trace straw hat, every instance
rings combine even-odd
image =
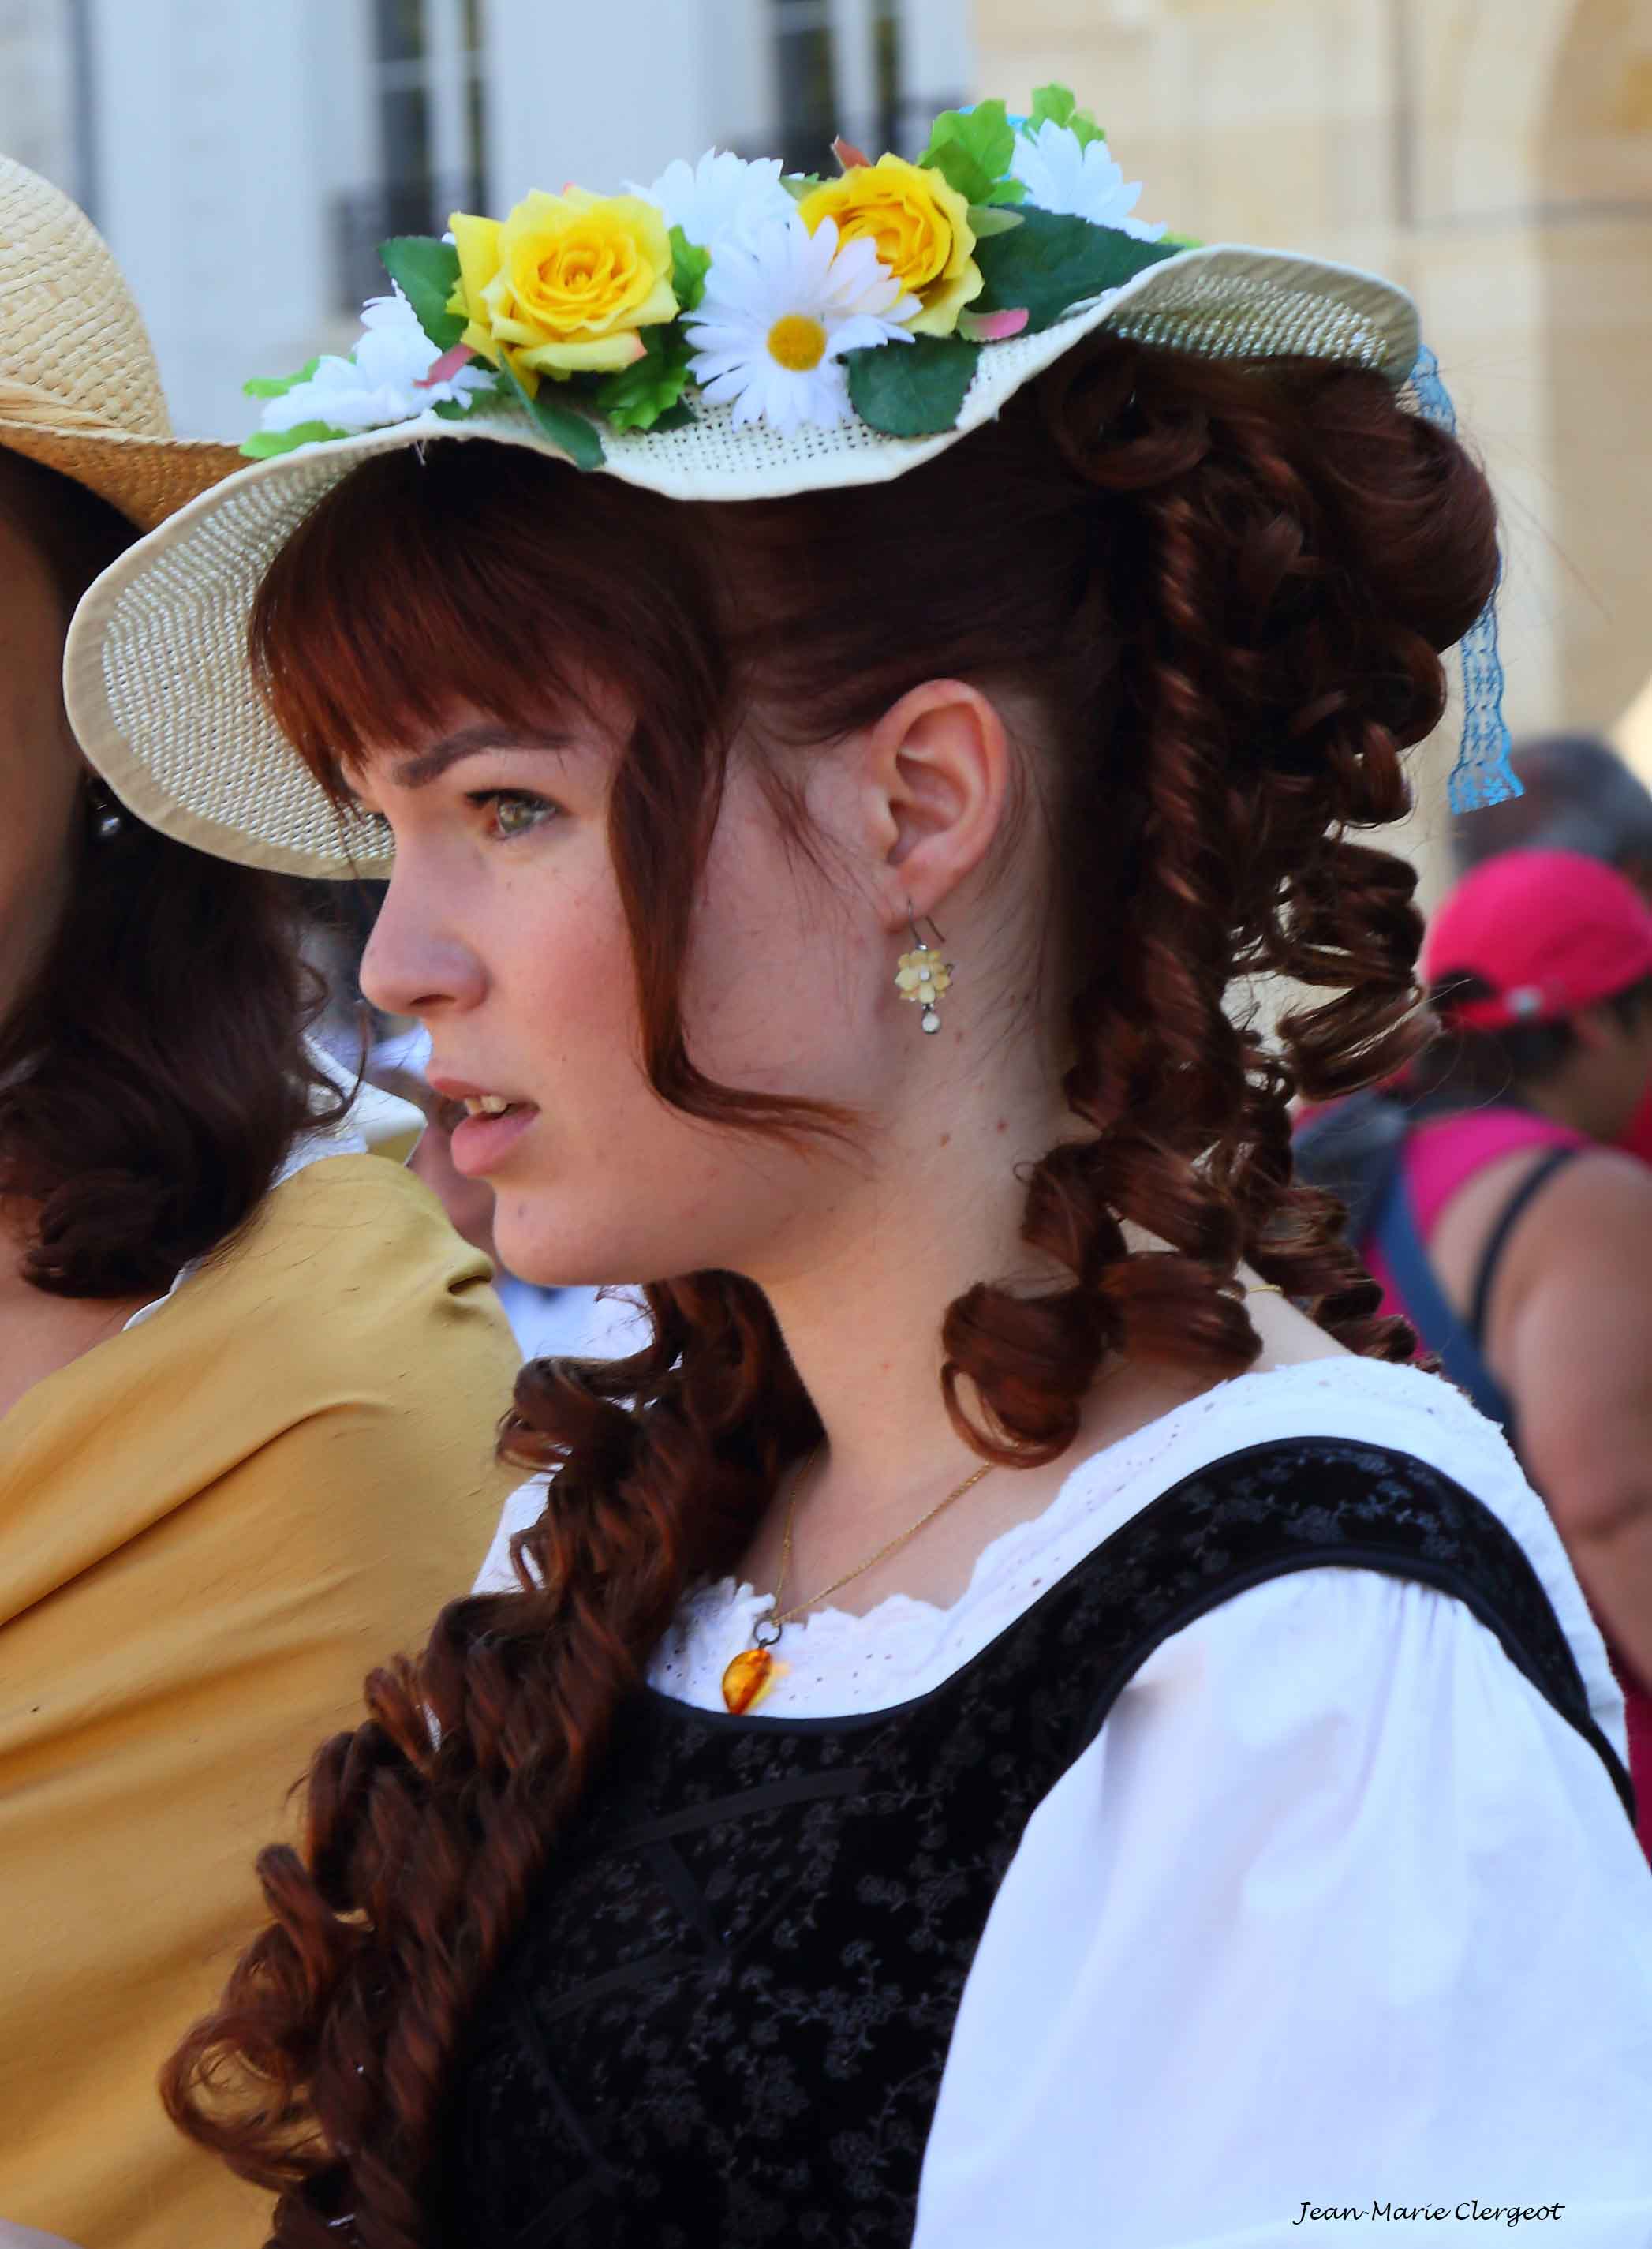
[[[174,439],[143,320],[107,246],[79,207],[51,185],[17,162],[0,156],[0,444],[80,482],[146,532],[241,465],[236,449],[218,443]]]
[[[899,478],[995,417],[1015,391],[1093,331],[1244,361],[1300,354],[1378,371],[1399,389],[1417,367],[1420,338],[1413,300],[1391,283],[1345,265],[1244,246],[1166,246],[1140,272],[1023,334],[1002,327],[970,362],[950,426],[901,437],[853,414],[833,426],[743,421],[708,381],[690,411],[642,430],[560,406],[593,395],[545,383],[549,423],[511,382],[462,400],[428,390],[469,357],[442,320],[449,274],[417,309],[416,366],[397,420],[380,409],[356,362],[313,363],[269,429],[296,447],[256,461],[189,506],[114,563],[89,592],[72,627],[65,671],[69,713],[86,756],[123,801],[146,821],[206,851],[277,871],[326,878],[388,874],[392,847],[383,826],[332,805],[276,729],[250,678],[246,629],[257,588],[274,557],[319,501],[365,460],[401,447],[492,440],[567,459],[554,416],[585,466],[674,499],[726,503]],[[326,431],[319,418],[332,399],[352,400],[390,425]],[[380,327],[415,321],[414,304],[380,306]]]

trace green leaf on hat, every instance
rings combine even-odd
[[[463,398],[441,401],[428,410],[440,419],[456,422],[470,420],[476,409],[497,395],[497,382],[492,391],[476,391],[470,393]]]
[[[1023,224],[1012,232],[993,236],[977,245],[977,260],[986,285],[970,308],[979,315],[1025,306],[1030,315],[1026,333],[1037,333],[1055,324],[1073,306],[1118,287],[1153,265],[1180,254],[1177,244],[1143,242],[1119,230],[1099,226],[1080,218],[1032,208],[1022,212]]]
[[[251,459],[259,460],[278,457],[310,443],[337,441],[351,433],[319,421],[308,421],[283,432],[258,431],[243,441],[239,449],[242,455]]]
[[[648,430],[659,427],[662,417],[678,404],[689,379],[690,351],[686,340],[673,325],[655,324],[642,332],[646,356],[603,379],[593,392],[593,403],[619,430]]]
[[[988,237],[1011,230],[1022,224],[1022,215],[1001,203],[992,204],[971,204],[969,212],[970,223],[977,242]]]
[[[709,251],[690,244],[680,225],[671,227],[669,236],[673,254],[673,287],[681,311],[686,313],[697,308],[703,296],[706,278],[711,260]]]
[[[390,279],[405,293],[425,334],[440,351],[449,350],[462,340],[467,323],[463,317],[447,311],[448,303],[461,278],[457,248],[435,237],[415,236],[389,238],[378,246],[378,254]]]
[[[861,420],[886,435],[916,437],[954,429],[979,360],[980,346],[944,337],[920,336],[908,345],[888,344],[852,351],[844,355],[851,400]]]
[[[313,357],[300,369],[287,376],[269,378],[255,377],[248,379],[243,385],[243,395],[256,399],[271,399],[282,396],[301,383],[312,379],[319,368],[319,358]]]
[[[780,184],[792,197],[794,201],[800,203],[819,188],[822,183],[822,175],[782,175]]]
[[[1025,192],[1020,182],[1005,179],[1014,151],[1015,134],[1002,100],[978,103],[970,111],[948,110],[936,119],[928,147],[917,160],[919,166],[936,169],[972,205],[1018,201]]]
[[[1073,132],[1082,148],[1107,139],[1105,129],[1099,126],[1091,112],[1079,108],[1073,90],[1054,82],[1035,89],[1032,108],[1025,125],[1029,138],[1035,135],[1039,127],[1047,120]]]
[[[599,432],[586,416],[556,402],[550,395],[552,387],[550,382],[542,382],[538,395],[531,398],[507,361],[501,360],[501,377],[538,430],[583,471],[600,468],[606,457]]]

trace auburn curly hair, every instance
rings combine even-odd
[[[611,841],[633,942],[648,1074],[668,1102],[740,1131],[809,1130],[803,1104],[744,1095],[703,1078],[685,1048],[677,984],[731,739],[754,716],[775,767],[778,815],[798,818],[783,761],[864,726],[924,679],[956,676],[1033,708],[1054,863],[1053,918],[1074,1056],[1064,1090],[1081,1126],[1032,1171],[1023,1230],[1070,1278],[1035,1297],[982,1277],[945,1315],[945,1382],[956,1426],[985,1459],[1042,1464],[1066,1448],[1097,1372],[1119,1353],[1169,1356],[1221,1377],[1244,1370],[1259,1348],[1234,1278],[1245,1258],[1355,1350],[1401,1358],[1409,1343],[1336,1233],[1336,1207],[1292,1180],[1287,1104],[1336,1096],[1394,1070],[1418,1042],[1413,871],[1353,837],[1408,810],[1401,753],[1436,726],[1445,702],[1441,660],[1490,596],[1497,568],[1494,510],[1482,474],[1452,438],[1407,410],[1378,374],[1296,361],[1229,365],[1093,338],[1015,397],[997,420],[896,481],[746,505],[685,505],[480,441],[393,452],[360,466],[316,509],[268,573],[251,626],[255,665],[282,727],[334,788],[365,745],[463,698],[526,726],[593,676],[623,697],[633,726],[611,799]],[[272,2239],[294,2249],[412,2249],[434,2239],[444,2093],[463,2028],[688,1583],[730,1566],[819,1423],[762,1292],[728,1272],[649,1288],[653,1340],[627,1360],[524,1367],[501,1442],[511,1461],[557,1471],[550,1505],[517,1546],[520,1592],[452,1603],[418,1662],[395,1661],[368,1679],[367,1723],[322,1748],[311,1771],[302,1849],[271,1849],[259,1862],[271,1920],[164,2073],[165,2098],[182,2129],[278,2195]],[[1307,987],[1266,1035],[1244,996],[1258,973]],[[1168,1247],[1131,1253],[1127,1218]]]
[[[293,1141],[307,1128],[337,1119],[346,1105],[309,1055],[305,1034],[325,1004],[325,990],[301,955],[291,884],[197,851],[128,816],[112,840],[99,841],[80,822],[67,902],[47,945],[0,1020],[0,1197],[27,1214],[22,1276],[42,1292],[79,1299],[164,1293],[184,1267],[228,1248],[258,1208]],[[66,476],[0,448],[0,517],[45,567],[60,598],[63,628],[88,586],[139,534],[112,506]],[[34,744],[6,744],[7,755],[33,755]]]

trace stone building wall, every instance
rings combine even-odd
[[[243,378],[287,371],[319,347],[344,350],[355,340],[360,297],[380,284],[372,245],[385,234],[437,222],[454,203],[434,195],[428,217],[387,217],[391,179],[380,101],[404,58],[378,52],[379,11],[360,0],[0,0],[0,148],[87,203],[121,262],[147,322],[181,434],[239,436],[251,423]],[[781,31],[806,16],[829,43],[835,116],[857,117],[871,95],[879,24],[891,0],[814,0],[799,12],[769,0],[633,0],[618,50],[612,9],[571,0],[420,0],[397,20],[422,26],[430,175],[446,190],[474,153],[490,207],[505,208],[529,188],[576,176],[614,186],[716,143],[759,152],[778,146]],[[927,111],[970,92],[969,0],[897,0],[900,91]],[[479,33],[477,125],[470,125],[464,26]],[[620,51],[628,74],[622,101],[589,97],[610,79]]]
[[[84,193],[75,143],[72,46],[68,0],[0,0],[0,149],[71,193]]]
[[[1073,84],[1100,116],[1128,175],[1147,182],[1141,211],[1202,237],[1301,247],[1389,272],[1414,291],[1464,424],[1492,472],[1505,510],[1506,574],[1501,618],[1514,728],[1611,725],[1652,670],[1652,0],[974,0],[979,83],[1015,100],[1051,77]],[[1437,878],[1438,757],[1420,828],[1426,872]]]

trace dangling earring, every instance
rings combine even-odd
[[[88,807],[93,836],[101,843],[110,843],[120,836],[126,825],[126,814],[101,782],[92,782],[88,788]]]
[[[923,1007],[920,1027],[926,1035],[936,1035],[942,1027],[937,1004],[949,987],[955,964],[943,960],[922,936],[909,907],[909,918],[915,948],[899,957],[895,981],[903,998]],[[931,918],[925,918],[939,945],[946,941]]]

